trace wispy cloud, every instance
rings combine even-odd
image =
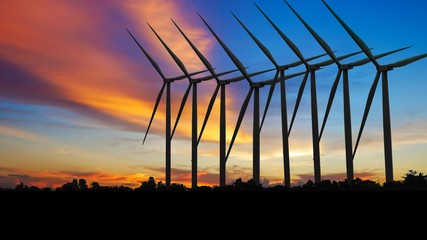
[[[191,49],[170,21],[169,17],[174,17],[197,45],[202,52],[209,56],[212,43],[212,39],[205,30],[186,18],[180,2],[174,1],[160,1],[152,0],[140,2],[132,1],[123,1],[115,3],[101,4],[97,1],[56,2],[47,0],[42,3],[27,3],[23,4],[19,1],[5,1],[0,12],[0,27],[2,31],[0,38],[0,69],[2,73],[2,82],[0,89],[2,97],[28,103],[60,107],[104,122],[114,128],[125,129],[140,132],[144,130],[152,111],[154,100],[162,82],[123,28],[133,29],[135,34],[165,69],[178,69],[146,25],[146,21],[152,22],[157,31],[178,55],[190,70],[201,70],[202,66]],[[156,120],[159,124],[152,125],[154,132],[163,130],[165,116],[163,107],[159,107]],[[176,135],[190,137],[187,127],[189,118],[185,114]],[[210,93],[199,99],[201,105],[207,105]],[[209,129],[205,136],[206,140],[211,140],[213,135]],[[178,109],[179,101],[174,101],[173,109]],[[216,111],[211,120],[217,122]],[[204,112],[200,110],[199,119],[203,118]],[[153,84],[153,79],[158,79],[157,84]],[[172,73],[182,75],[178,70]],[[121,19],[117,24],[116,17]],[[208,88],[202,91],[212,91]]]
[[[34,141],[38,141],[43,139],[43,137],[35,133],[28,131],[9,126],[0,125],[0,135],[5,135],[21,139],[24,139]]]
[[[99,182],[101,185],[116,186],[126,186],[135,187],[139,186],[142,182],[147,180],[149,176],[138,173],[120,174],[109,172],[90,172],[68,171],[27,171],[11,168],[0,168],[0,187],[14,187],[21,182],[30,186],[46,187],[50,187],[54,188],[62,186],[62,185],[75,179],[86,179],[89,184],[95,181]],[[14,172],[12,173],[6,173],[8,172]]]

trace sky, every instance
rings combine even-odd
[[[165,115],[165,103],[163,98],[144,146],[141,145],[162,80],[127,32],[127,27],[157,62],[168,77],[183,75],[146,24],[150,23],[190,71],[206,70],[171,22],[172,17],[219,72],[236,69],[232,62],[204,25],[196,13],[201,14],[250,72],[268,69],[273,66],[228,11],[233,11],[266,46],[280,64],[294,63],[298,59],[249,0],[216,1],[179,0],[67,1],[41,0],[36,2],[20,0],[3,0],[0,16],[0,187],[13,187],[21,182],[42,187],[57,187],[75,178],[84,178],[89,182],[97,181],[103,185],[121,185],[136,187],[151,176],[164,183],[165,145],[164,137]],[[397,0],[349,0],[344,4],[338,0],[328,0],[329,4],[377,54],[408,46],[412,48],[379,60],[383,65],[427,52],[426,0],[401,1]],[[394,176],[397,181],[410,169],[427,173],[427,80],[427,60],[425,59],[389,73],[389,79],[393,145]],[[384,152],[383,148],[381,88],[378,88],[354,164],[356,177],[384,182]],[[342,88],[340,84],[321,143],[321,166],[323,179],[340,180],[345,179],[345,163]],[[291,178],[293,184],[299,184],[313,178],[309,84],[308,83],[290,140]],[[289,0],[296,10],[340,56],[359,50],[357,46],[319,0]],[[280,126],[280,96],[276,91],[261,136],[261,179],[265,179],[264,183],[279,183],[283,181],[283,167]],[[323,50],[282,0],[255,1],[300,49],[305,58],[322,54]],[[172,143],[172,182],[191,185],[191,95]],[[219,98],[217,100],[205,133],[199,146],[199,185],[218,185]],[[250,104],[237,139],[227,163],[227,183],[238,178],[250,179],[252,174],[252,104]],[[350,71],[353,142],[355,143],[366,101],[376,70],[372,63]],[[247,81],[227,85],[227,137],[230,141],[241,105],[248,90]],[[322,123],[329,93],[338,68],[333,65],[318,71],[317,78],[319,121]],[[207,105],[216,85],[213,80],[199,84],[198,122],[203,121]],[[182,96],[188,84],[187,80],[172,83],[172,117],[174,122]],[[296,96],[302,77],[287,81],[289,117],[294,109]],[[270,79],[274,76],[273,72],[253,78],[257,81]],[[261,90],[261,112],[264,107],[268,89]],[[302,67],[289,70],[289,74],[305,70]],[[347,61],[362,59],[365,55],[358,55]]]

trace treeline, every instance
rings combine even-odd
[[[403,176],[403,181],[397,181],[390,183],[381,184],[370,180],[364,180],[357,178],[350,185],[347,180],[341,181],[336,181],[324,180],[317,184],[309,180],[306,184],[289,188],[279,185],[268,187],[264,187],[260,184],[256,184],[252,179],[244,183],[240,177],[231,184],[224,187],[213,186],[215,187],[202,186],[195,189],[188,188],[181,184],[173,183],[169,190],[163,182],[156,182],[154,178],[150,177],[147,181],[142,182],[140,186],[136,188],[132,188],[127,186],[102,186],[97,182],[92,182],[89,186],[85,179],[75,179],[55,189],[49,188],[41,188],[34,186],[27,186],[22,182],[13,189],[9,188],[0,188],[0,191],[62,191],[66,192],[75,191],[106,191],[110,192],[114,191],[125,192],[151,192],[174,191],[427,191],[427,176],[416,171],[411,170]]]

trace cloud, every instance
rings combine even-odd
[[[427,127],[425,123],[425,121],[421,120],[413,119],[409,119],[411,120],[406,120],[397,126],[392,129],[393,133],[393,139],[396,145],[401,146],[408,145],[412,144],[427,143]]]
[[[22,179],[31,179],[34,178],[28,175],[13,174],[8,174],[9,177],[14,177]]]
[[[181,3],[174,1],[166,1],[150,0],[145,2],[131,1],[125,1],[122,5],[123,9],[130,14],[135,23],[137,32],[144,35],[150,41],[148,44],[156,49],[155,55],[164,58],[167,54],[164,48],[161,44],[147,27],[146,22],[150,23],[156,31],[168,45],[183,61],[188,69],[192,71],[198,71],[203,66],[191,49],[187,42],[182,38],[177,30],[170,20],[172,17],[183,30],[191,39],[203,54],[209,54],[213,41],[204,29],[196,26],[193,22],[189,21],[188,13],[184,11]],[[168,55],[167,58],[168,62],[175,67],[176,65]]]
[[[101,185],[114,186],[126,186],[135,187],[139,186],[142,181],[145,181],[149,178],[143,174],[137,173],[120,174],[108,172],[89,172],[67,171],[26,171],[10,168],[1,168],[0,172],[4,172],[11,171],[16,172],[3,175],[0,175],[0,187],[6,187],[13,188],[21,182],[29,186],[48,187],[54,188],[62,186],[62,185],[75,179],[86,179],[89,184],[95,181],[99,182]]]
[[[151,114],[154,100],[161,85],[161,81],[153,69],[123,28],[134,30],[135,35],[153,55],[164,69],[176,69],[176,65],[168,55],[144,22],[150,21],[158,32],[188,67],[190,71],[201,70],[202,65],[188,45],[170,21],[169,17],[173,17],[187,33],[202,52],[209,56],[213,41],[204,28],[197,26],[187,18],[180,2],[150,0],[139,2],[131,0],[99,4],[100,1],[83,1],[61,2],[47,0],[40,2],[5,1],[0,12],[0,27],[2,31],[0,38],[0,70],[2,74],[2,83],[0,87],[0,95],[4,98],[31,104],[59,107],[101,121],[113,128],[140,132],[144,130]],[[158,111],[152,133],[164,131],[165,110],[162,105]],[[187,129],[191,121],[185,113],[176,132],[178,136],[191,137]],[[173,112],[179,107],[182,84],[173,84]],[[207,106],[214,83],[208,88],[201,88],[200,105]],[[212,141],[218,137],[209,128],[205,135],[205,141]],[[211,126],[217,126],[219,111],[214,111],[212,115]],[[205,114],[202,109],[199,113],[199,119],[203,119]],[[172,75],[183,75],[178,70]],[[235,127],[230,125],[226,127],[230,131]]]
[[[0,135],[5,135],[17,138],[29,140],[34,141],[38,141],[43,139],[43,137],[42,137],[37,134],[24,130],[9,126],[4,126],[0,125]]]

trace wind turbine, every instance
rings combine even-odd
[[[220,98],[220,130],[219,139],[220,137],[219,146],[220,151],[219,158],[220,186],[223,187],[226,185],[226,126],[226,90],[225,86],[233,82],[237,82],[245,79],[244,75],[232,79],[220,80],[218,75],[215,71],[208,59],[202,54],[176,23],[173,19],[172,21],[189,44],[193,50],[207,69],[214,77],[217,83],[217,87],[216,87],[208,106],[206,114],[201,130],[198,140],[199,144],[207,123],[220,88],[221,89]],[[271,71],[272,69],[267,70],[249,74],[250,77],[254,76]]]
[[[283,32],[267,15],[259,6],[255,4],[257,8],[291,49],[300,60],[302,61],[306,68],[305,76],[300,86],[298,93],[294,110],[289,128],[289,133],[291,132],[296,116],[309,75],[310,75],[311,79],[311,107],[312,129],[313,158],[314,164],[314,174],[315,182],[318,183],[321,181],[320,154],[319,135],[318,117],[317,102],[316,79],[316,71],[321,69],[323,67],[328,66],[334,63],[334,58],[320,63],[314,64],[310,64],[303,56],[301,52],[294,42],[289,39]],[[356,52],[340,57],[335,58],[338,60],[342,60],[351,57],[361,52]]]
[[[281,112],[282,136],[283,162],[284,160],[284,186],[290,187],[291,184],[290,173],[289,142],[288,116],[287,115],[287,103],[285,77],[285,70],[304,64],[301,60],[290,64],[284,65],[279,65],[271,53],[265,46],[244,24],[232,11],[231,13],[248,34],[257,45],[264,54],[270,61],[274,65],[276,70],[276,74],[275,79],[280,79]],[[269,95],[268,96],[266,105],[260,127],[260,132],[264,123],[269,106],[275,89],[276,83],[272,83],[270,87]],[[327,54],[322,54],[306,60],[309,61],[325,56]]]
[[[202,78],[192,78],[188,72],[185,66],[182,62],[176,55],[168,46],[158,34],[151,25],[147,23],[151,29],[176,63],[181,70],[189,80],[189,84],[182,101],[174,127],[172,132],[171,137],[172,138],[174,134],[185,106],[191,87],[193,91],[192,94],[192,161],[192,188],[196,188],[198,179],[197,175],[198,161],[198,131],[197,98],[197,85],[203,81],[211,80],[215,76],[209,76]],[[215,75],[220,76],[228,74],[238,70],[232,70]]]
[[[393,70],[395,68],[402,67],[424,58],[427,57],[427,54],[423,54],[402,60],[391,64],[381,65],[377,62],[375,58],[366,44],[333,10],[324,0],[321,0],[324,4],[334,16],[354,41],[366,55],[375,66],[377,69],[377,73],[369,93],[357,140],[353,154],[353,160],[356,153],[371,106],[381,75],[382,77],[382,85],[383,119],[384,148],[385,158],[385,168],[386,182],[393,182],[393,171],[392,148],[392,143],[389,99],[388,80],[388,72]]]
[[[330,93],[327,107],[321,129],[320,133],[319,140],[320,141],[322,137],[334,99],[342,74],[343,76],[343,94],[344,116],[345,147],[346,155],[346,163],[347,179],[349,183],[352,183],[354,179],[353,154],[352,137],[351,118],[350,97],[349,82],[348,71],[356,67],[364,65],[370,62],[370,58],[366,58],[352,63],[344,64],[338,64],[339,71],[338,72],[334,82]],[[407,47],[374,56],[375,60],[406,49],[410,47]]]
[[[166,113],[165,142],[166,140],[165,158],[166,164],[165,171],[166,187],[169,188],[171,184],[171,99],[170,86],[172,82],[182,80],[188,77],[184,75],[172,78],[166,78],[158,64],[142,46],[128,29],[126,29],[127,31],[143,53],[147,58],[163,80],[163,84],[158,94],[154,108],[142,143],[143,146],[145,142],[156,112],[165,89],[166,87]],[[192,76],[205,72],[207,71],[200,71],[188,75]]]
[[[254,101],[253,124],[253,180],[258,184],[260,180],[260,134],[259,101],[259,89],[267,85],[277,83],[276,76],[274,80],[259,82],[253,82],[240,61],[225,44],[218,36],[201,15],[199,14],[200,17],[210,31],[242,74],[248,82],[250,86],[247,96],[244,101],[240,112],[236,126],[226,157],[226,162],[228,158],[240,127],[247,108],[253,93],[254,95]],[[305,72],[299,73],[287,76],[287,80],[288,79],[304,74]]]
[[[330,111],[335,95],[339,82],[341,78],[341,74],[343,73],[343,89],[344,111],[344,120],[345,142],[346,158],[347,182],[352,183],[354,179],[353,154],[352,138],[351,119],[350,96],[348,74],[348,70],[356,66],[361,66],[370,62],[370,59],[368,58],[352,63],[346,64],[342,64],[337,58],[333,52],[331,48],[303,18],[297,13],[287,1],[285,1],[286,3],[291,9],[303,24],[310,33],[335,63],[337,65],[338,69],[337,75],[330,93],[329,99],[319,137],[319,142],[320,142]],[[400,49],[396,50],[375,56],[374,55],[374,60],[403,50],[410,47]]]

